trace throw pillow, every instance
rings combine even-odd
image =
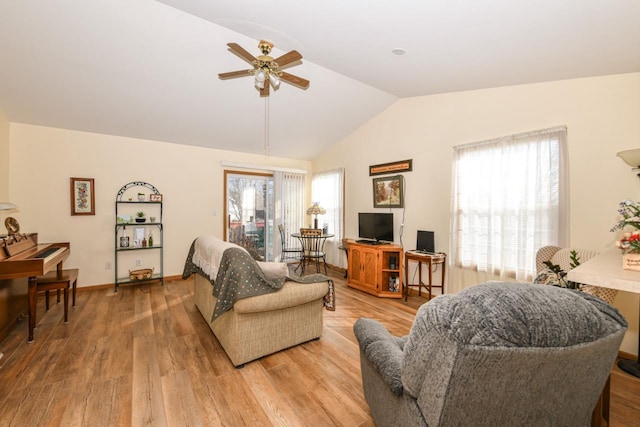
[[[537,284],[541,284],[548,285],[559,286],[559,280],[558,275],[551,270],[547,268],[539,272],[532,283]]]
[[[268,262],[256,261],[258,265],[262,270],[265,276],[269,280],[280,279],[284,277],[288,274],[288,267],[287,263],[275,262]]]

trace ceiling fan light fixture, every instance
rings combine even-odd
[[[280,80],[275,73],[271,73],[269,77],[269,81],[274,90],[279,88],[280,84]]]
[[[262,69],[258,69],[260,70],[256,71],[255,76],[254,83],[255,81],[255,87],[259,89],[263,89],[264,87],[265,81],[267,77],[265,73]]]

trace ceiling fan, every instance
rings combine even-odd
[[[261,40],[258,45],[262,55],[255,57],[242,47],[235,43],[228,43],[229,50],[253,66],[252,69],[243,70],[224,73],[219,73],[219,78],[223,80],[233,78],[248,76],[254,76],[255,87],[259,90],[261,98],[269,95],[271,85],[275,91],[279,87],[280,81],[284,81],[302,89],[308,89],[310,81],[282,71],[283,68],[298,65],[296,62],[302,59],[302,55],[295,50],[289,52],[275,59],[269,56],[274,44],[264,40]]]

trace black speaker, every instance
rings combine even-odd
[[[396,269],[396,256],[390,256],[389,259],[389,269]]]

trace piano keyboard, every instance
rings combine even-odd
[[[40,259],[45,258],[45,259],[49,256],[59,251],[64,249],[65,248],[55,247],[49,247],[51,248],[47,248],[40,252],[35,255],[34,258],[38,258]]]

